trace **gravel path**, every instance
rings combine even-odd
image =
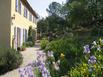
[[[37,56],[37,52],[41,52],[43,51],[39,50],[40,48],[37,44],[36,46],[31,48],[27,48],[26,51],[21,52],[21,53],[23,56],[23,62],[20,67],[24,67],[25,66],[29,63],[31,63],[31,62],[36,60]],[[19,77],[18,69],[20,68],[16,69],[5,74],[1,76],[0,77]]]

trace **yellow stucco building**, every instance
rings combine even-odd
[[[28,30],[31,25],[32,27],[32,28],[36,30],[37,26],[37,21],[38,17],[36,13],[32,8],[28,2],[27,0],[0,0],[0,46],[11,47],[13,46],[15,48],[22,46],[22,43],[26,41],[28,36],[27,37],[28,33]]]

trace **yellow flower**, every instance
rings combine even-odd
[[[64,57],[65,56],[62,52],[60,56],[60,57]]]
[[[95,64],[94,66],[95,70],[97,66]]]

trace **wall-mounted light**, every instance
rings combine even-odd
[[[13,20],[15,20],[15,14],[12,14],[14,15],[10,18]]]

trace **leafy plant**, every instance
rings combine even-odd
[[[26,42],[27,46],[33,47],[35,44],[35,36],[36,34],[34,29],[30,26],[28,32],[28,38]]]
[[[47,45],[49,42],[46,38],[43,38],[40,42],[41,49],[45,49]]]
[[[5,72],[16,68],[19,67],[19,66],[22,62],[23,59],[21,54],[19,54],[21,53],[13,49],[0,48],[0,74],[5,73]]]
[[[28,42],[24,42],[23,45],[25,47],[33,47],[34,45],[35,44],[31,41],[26,41]]]
[[[102,57],[103,51],[102,53],[103,49],[102,47],[103,41],[102,39],[97,40],[99,41],[93,41],[93,43],[89,45],[85,45],[84,47],[83,56],[84,54],[84,59],[81,59],[81,63],[78,63],[78,65],[74,65],[76,66],[72,68],[68,73],[70,77],[77,77],[75,76],[80,77],[102,77],[103,75],[103,55]]]
[[[48,53],[48,51],[53,51],[53,54],[55,58],[55,62],[56,61],[60,60],[60,66],[59,64],[60,68],[60,74],[61,76],[67,74],[68,70],[72,69],[70,68],[76,65],[74,64],[78,64],[76,63],[80,62],[80,58],[82,58],[82,54],[81,56],[82,52],[82,48],[77,40],[72,38],[62,38],[64,39],[60,39],[58,40],[52,41],[48,44],[47,45],[45,49],[45,52]],[[64,58],[61,58],[62,55]]]

